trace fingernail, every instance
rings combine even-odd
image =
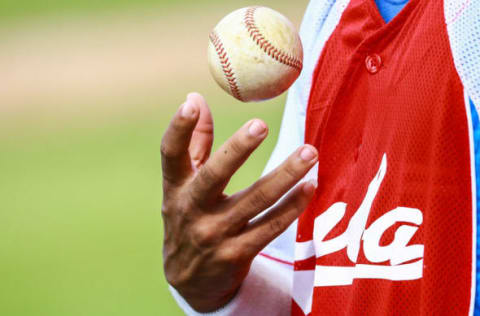
[[[264,123],[258,120],[254,120],[250,125],[248,129],[248,131],[251,136],[258,137],[264,134],[266,127]]]
[[[306,161],[310,161],[316,158],[316,154],[310,147],[306,146],[301,150],[300,156],[302,160]]]
[[[187,118],[192,118],[195,116],[196,112],[196,108],[191,102],[187,101],[186,101],[182,107],[181,113],[182,117]]]
[[[193,97],[200,95],[196,92],[190,92],[189,94],[188,92],[186,99],[189,100],[191,98],[195,98]]]
[[[315,180],[308,180],[310,181],[306,182],[303,188],[304,193],[308,195],[312,195],[317,187],[317,181]]]

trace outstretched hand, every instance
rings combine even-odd
[[[163,138],[161,148],[163,176],[163,198],[162,213],[164,221],[164,267],[167,280],[185,299],[198,312],[210,312],[222,307],[233,297],[247,275],[253,258],[269,243],[286,229],[303,211],[314,194],[315,184],[311,182],[299,184],[285,196],[287,192],[297,184],[317,161],[317,150],[308,144],[300,147],[277,168],[246,189],[231,196],[226,196],[223,192],[231,177],[268,135],[267,125],[259,119],[252,119],[242,127],[210,157],[213,140],[213,121],[209,108],[201,95],[192,92],[174,116]],[[267,209],[260,217],[255,217]],[[282,200],[275,204],[283,196]]]

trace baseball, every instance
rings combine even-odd
[[[237,10],[224,17],[215,27],[210,34],[208,49],[208,64],[212,75],[220,87],[237,99],[244,102],[266,100],[277,96],[289,88],[298,77],[302,69],[303,51],[300,38],[293,24],[283,15],[267,7],[252,6]]]

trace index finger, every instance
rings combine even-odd
[[[191,161],[188,149],[193,132],[199,117],[199,110],[197,105],[188,98],[185,103],[181,106],[172,119],[163,137],[161,146],[162,166],[164,184],[178,184],[183,182],[192,172],[192,168]]]

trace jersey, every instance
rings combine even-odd
[[[299,221],[296,242],[292,315],[363,315],[467,315],[473,306],[475,282],[475,242],[476,213],[473,170],[470,104],[466,102],[464,88],[454,63],[445,21],[443,2],[411,0],[389,24],[384,23],[373,1],[350,0],[325,46],[314,73],[307,111],[305,141],[319,150],[318,187],[314,199]]]
[[[249,273],[234,299],[218,311],[208,314],[196,313],[173,288],[173,296],[188,315],[400,315],[473,314],[475,303],[479,307],[478,274],[477,202],[480,198],[478,171],[480,167],[480,125],[476,106],[480,105],[480,0],[413,0],[386,26],[375,6],[381,0],[316,0],[309,3],[300,32],[304,48],[304,70],[289,92],[277,144],[264,172],[270,172],[305,141],[320,148],[320,162],[306,177],[320,180],[316,196],[304,215],[262,251],[253,262]]]

